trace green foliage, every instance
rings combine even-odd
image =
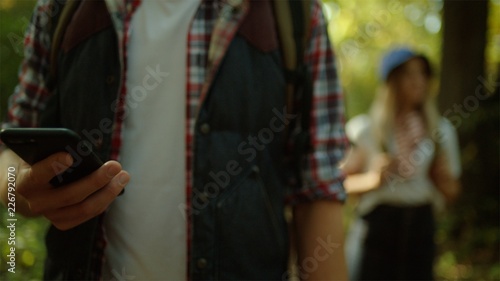
[[[379,84],[378,75],[378,68],[381,55],[392,46],[404,45],[411,46],[430,57],[437,74],[439,69],[441,42],[441,14],[443,5],[441,1],[432,1],[410,0],[402,1],[372,0],[368,1],[362,0],[355,1],[349,0],[325,0],[325,12],[330,21],[329,29],[336,51],[339,70],[344,87],[348,118],[367,111]]]
[[[42,275],[45,256],[45,246],[43,241],[47,226],[47,222],[43,219],[30,219],[17,215],[17,219],[15,233],[16,241],[16,245],[9,245],[8,240],[10,233],[7,227],[8,214],[6,208],[0,206],[0,252],[0,280],[22,281],[27,280],[40,280]],[[17,74],[20,62],[23,56],[23,37],[33,9],[35,1],[31,0],[14,1],[0,0],[0,115],[2,119],[5,113],[5,109],[7,105],[7,99],[13,91],[17,81]],[[15,247],[15,258],[16,262],[15,275],[7,271],[9,267],[7,263],[9,259],[7,256],[10,252],[10,247]],[[0,173],[5,173],[8,171],[0,171]]]
[[[0,78],[0,117],[3,118],[7,104],[7,99],[12,93],[17,83],[17,75],[20,62],[23,56],[23,48],[24,34],[30,20],[31,13],[36,1],[32,0],[23,0],[15,2],[6,0],[0,0]]]
[[[43,219],[30,219],[17,215],[17,222],[15,222],[15,245],[9,245],[7,242],[10,235],[10,231],[3,231],[8,230],[7,225],[8,214],[4,207],[0,207],[1,217],[0,225],[2,232],[0,232],[0,241],[2,241],[0,249],[0,280],[20,281],[31,280],[40,280],[43,272],[43,267],[45,256],[45,246],[43,241],[48,223]],[[7,272],[10,267],[7,263],[11,260],[6,256],[10,254],[11,247],[15,247],[15,273]]]
[[[489,3],[488,29],[488,38],[486,50],[487,73],[492,77],[498,77],[500,74],[500,0],[494,0]]]

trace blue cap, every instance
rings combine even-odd
[[[393,70],[400,66],[411,59],[417,57],[423,57],[410,49],[405,47],[393,49],[386,53],[382,60],[380,64],[379,71],[381,81],[386,81]]]

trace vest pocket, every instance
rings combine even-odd
[[[279,218],[277,213],[256,165],[245,170],[245,177],[238,183],[220,197],[217,203],[216,219],[217,225],[216,235],[217,239],[216,244],[217,265],[219,274],[218,279],[229,279],[245,277],[245,279],[271,279],[280,278],[286,270],[286,263],[288,254],[287,233],[286,224],[283,218]],[[248,269],[248,264],[255,265],[255,268]],[[276,266],[280,264],[284,266]]]
[[[285,241],[284,240],[283,234],[284,233],[280,232],[280,229],[278,221],[278,216],[273,208],[274,208],[270,197],[267,189],[260,175],[261,174],[257,172],[255,176],[256,178],[257,183],[260,188],[261,193],[263,198],[267,213],[268,216],[272,225],[272,228],[275,235],[276,242],[278,242],[280,246],[283,246]]]

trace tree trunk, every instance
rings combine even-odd
[[[488,238],[487,233],[498,233],[499,193],[499,119],[499,77],[485,77],[485,54],[488,6],[488,1],[457,1],[445,0],[444,4],[443,29],[442,68],[440,90],[438,100],[441,113],[450,120],[458,131],[461,150],[463,172],[462,177],[462,196],[452,210],[453,222],[449,240],[456,248],[457,262],[488,265],[498,263],[499,253],[499,241],[498,236],[494,239]]]
[[[480,82],[480,77],[484,77],[484,62],[485,58],[484,54],[486,43],[487,17],[488,5],[488,1],[456,1],[446,0],[444,4],[443,27],[442,66],[440,92],[438,100],[440,110],[444,114],[450,109],[456,114],[462,116],[459,109],[454,110],[453,105],[462,105],[467,96],[474,95],[476,88]]]

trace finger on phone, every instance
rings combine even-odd
[[[104,187],[100,190],[97,191],[80,203],[58,209],[47,213],[46,216],[59,230],[66,230],[74,227],[104,212],[113,201],[120,193],[128,182],[130,178],[129,174],[125,171],[121,171]]]
[[[56,209],[73,205],[84,201],[87,197],[107,185],[121,170],[121,165],[115,161],[108,161],[97,170],[82,179],[59,188],[51,190],[50,194],[47,194],[47,198],[40,198],[42,202],[50,202],[51,209]]]
[[[39,185],[46,184],[55,176],[63,172],[69,168],[73,163],[73,159],[69,153],[64,152],[60,152],[52,155],[36,163],[31,167],[29,176],[30,176],[32,182]]]

